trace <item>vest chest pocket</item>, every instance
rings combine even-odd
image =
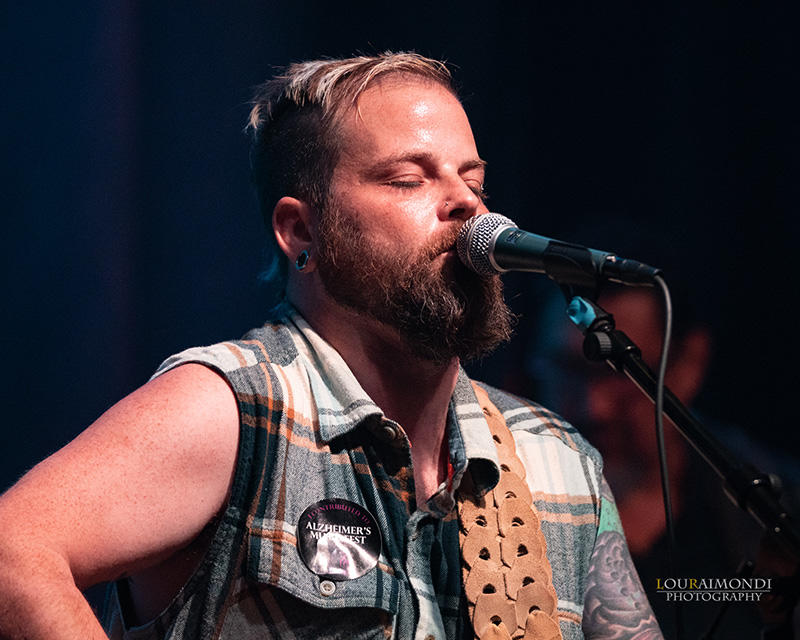
[[[244,618],[256,618],[255,624],[275,629],[276,636],[281,638],[280,631],[290,629],[296,638],[384,638],[390,636],[400,600],[400,583],[391,573],[391,569],[382,562],[357,579],[333,581],[322,579],[306,566],[299,554],[293,528],[283,523],[257,519],[250,526],[245,564],[245,578],[248,584],[247,595],[239,599],[237,606],[242,612]],[[230,626],[230,638],[243,631]]]

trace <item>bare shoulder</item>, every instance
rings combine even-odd
[[[33,547],[46,547],[66,559],[79,587],[111,579],[156,564],[190,543],[225,504],[235,465],[238,442],[238,411],[234,394],[223,378],[205,366],[189,363],[157,377],[113,406],[76,439],[35,467],[0,499],[0,529],[6,538]]]

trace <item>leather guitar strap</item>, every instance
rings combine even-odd
[[[525,480],[525,469],[517,455],[513,437],[501,413],[491,402],[483,389],[473,384],[476,395],[481,406],[496,446],[500,463],[500,478],[496,487],[478,500],[459,491],[458,503],[463,584],[475,637],[481,640],[562,640],[557,617],[557,597],[552,581],[552,572],[546,553],[546,543],[530,491]]]

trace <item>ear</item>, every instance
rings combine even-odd
[[[687,407],[695,398],[701,389],[710,363],[712,339],[708,330],[703,327],[696,327],[691,329],[676,347],[673,365],[670,367],[669,386]]]
[[[313,271],[315,265],[314,254],[311,249],[314,244],[313,209],[305,201],[286,196],[280,199],[273,210],[272,223],[277,243],[286,256],[290,264],[294,264],[297,258],[305,249],[311,256],[304,271],[308,272]]]

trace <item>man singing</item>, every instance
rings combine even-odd
[[[461,266],[453,247],[464,220],[487,211],[483,200],[484,162],[477,153],[470,126],[444,64],[411,53],[386,55],[295,64],[258,91],[251,114],[253,180],[277,250],[272,277],[286,293],[268,323],[238,340],[186,351],[164,361],[151,381],[113,407],[74,441],[29,472],[0,499],[0,633],[5,638],[247,639],[252,638],[658,638],[662,637],[633,567],[598,454],[572,427],[539,406],[469,380],[460,363],[486,354],[510,336],[511,317],[497,277],[480,277]],[[79,590],[103,581],[111,581],[103,629]]]

